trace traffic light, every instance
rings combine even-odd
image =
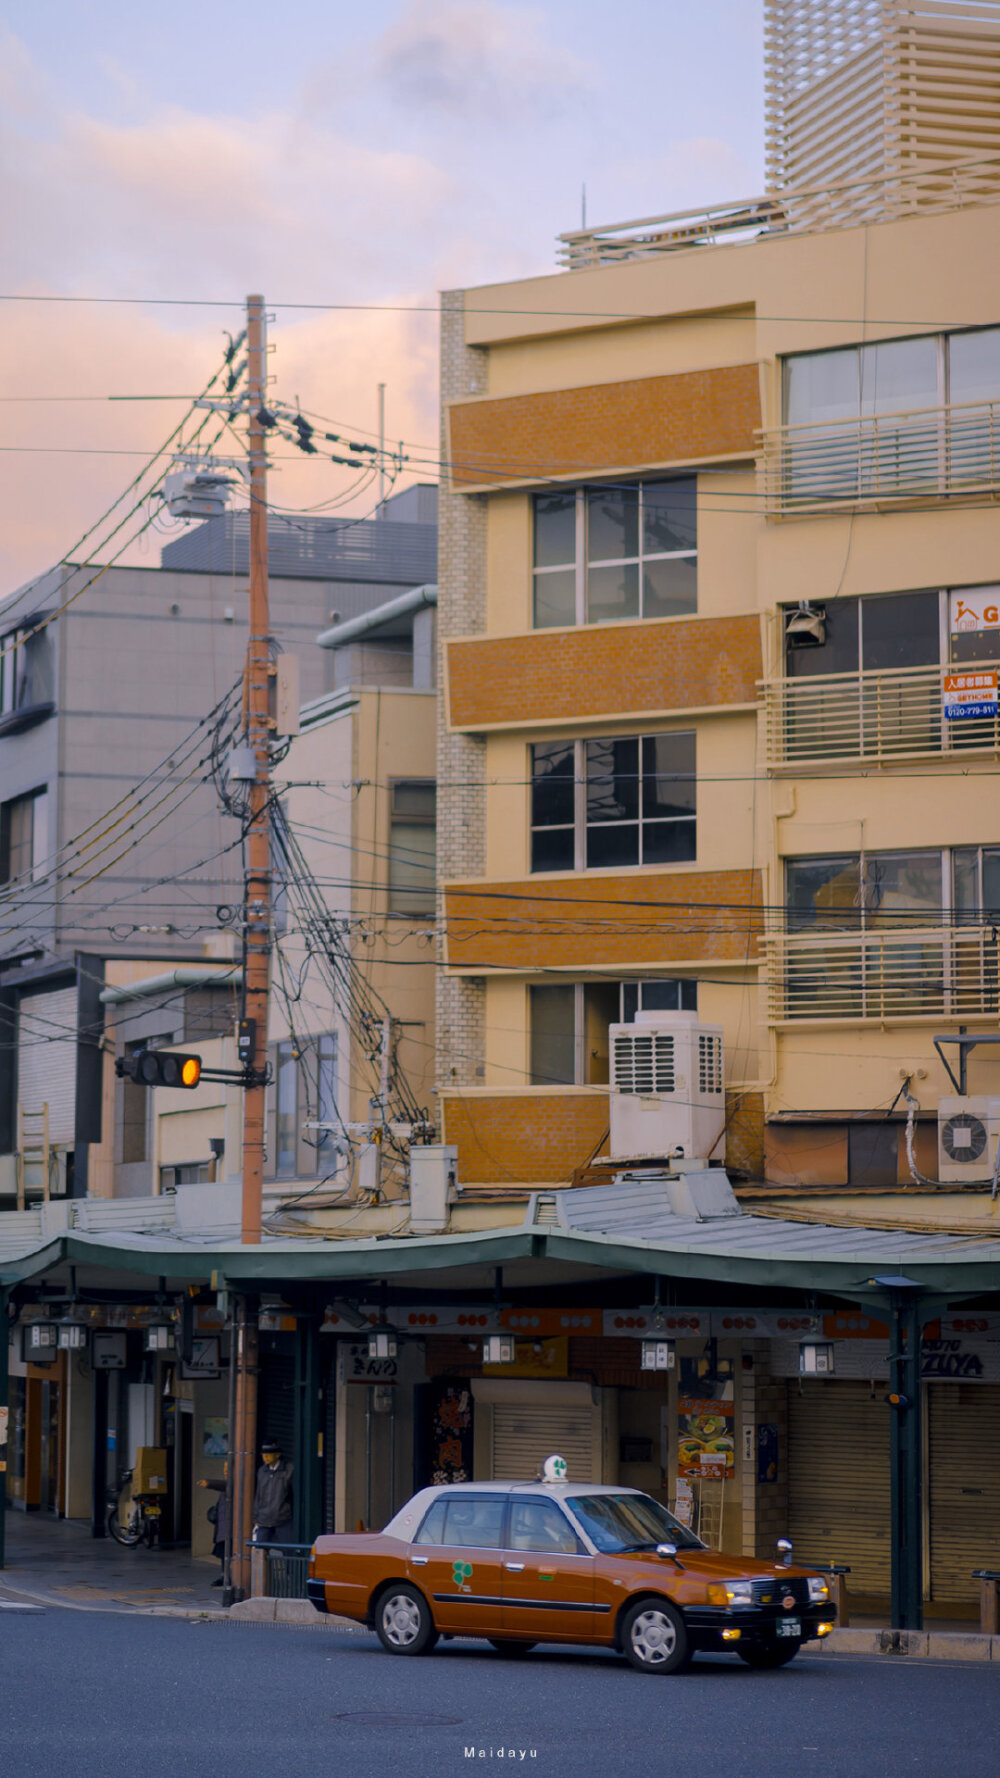
[[[884,1397],[885,1402],[898,1411],[905,1411],[909,1406],[909,1400],[906,1395],[898,1391],[892,1391]]]
[[[117,1075],[142,1086],[192,1090],[198,1086],[201,1076],[201,1057],[165,1050],[145,1050],[132,1055],[118,1058],[115,1065]]]

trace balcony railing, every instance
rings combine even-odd
[[[996,202],[1000,196],[1000,156],[986,156],[955,162],[942,162],[835,184],[760,195],[696,209],[564,232],[557,238],[560,264],[574,271],[628,259],[656,256],[694,246],[731,245],[774,235],[842,228],[903,216],[932,214]]]
[[[994,716],[949,721],[943,716],[944,675],[980,671],[990,663],[963,664],[773,680],[762,686],[768,765],[775,767],[849,759],[877,763],[975,750],[1000,750],[1000,719]]]
[[[992,925],[950,928],[915,927],[860,933],[816,932],[780,935],[766,940],[769,1021],[773,1024],[804,1020],[845,1023],[936,1019],[947,1015],[972,1018],[998,1013],[998,931]]]
[[[918,502],[950,496],[1000,492],[1000,401],[989,400],[780,427],[763,434],[762,469],[766,511],[772,516]]]

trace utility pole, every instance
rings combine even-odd
[[[264,1142],[266,1055],[271,937],[270,752],[270,634],[268,580],[266,438],[257,416],[266,403],[267,381],[266,311],[263,295],[250,295],[247,300],[248,397],[250,479],[250,608],[245,690],[246,743],[253,751],[257,771],[250,785],[243,915],[244,1025],[243,1059],[249,1073],[244,1092],[241,1237],[243,1244],[259,1244],[262,1238],[262,1182]],[[252,1513],[256,1469],[258,1337],[255,1308],[244,1299],[239,1320],[233,1315],[232,1352],[236,1381],[231,1493],[233,1554],[229,1586],[239,1597],[249,1592]]]

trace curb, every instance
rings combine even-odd
[[[1000,1661],[1000,1637],[980,1633],[843,1628],[834,1630],[823,1642],[823,1652],[838,1655],[882,1656],[892,1658],[925,1659],[984,1662]]]

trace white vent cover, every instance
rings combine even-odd
[[[718,1149],[724,1125],[723,1029],[699,1023],[695,1013],[639,1014],[635,1023],[611,1026],[610,1155],[615,1160],[680,1157],[708,1160]]]
[[[981,1096],[941,1097],[938,1107],[938,1177],[945,1183],[990,1179],[993,1172],[1000,1133],[1000,1098]]]

